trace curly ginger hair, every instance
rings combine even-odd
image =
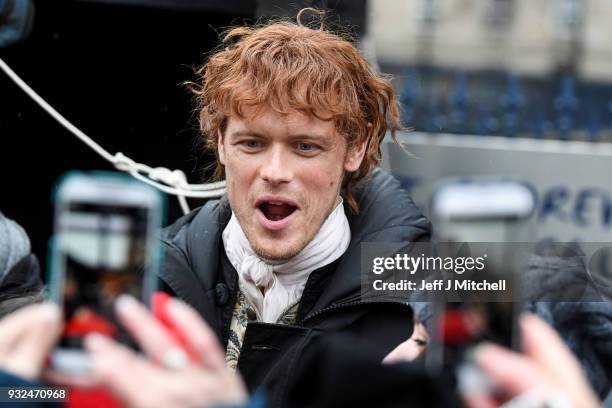
[[[228,116],[243,117],[244,107],[267,106],[282,114],[293,110],[316,116],[319,120],[333,120],[337,132],[345,138],[348,148],[365,145],[365,156],[358,170],[345,174],[343,185],[345,198],[355,213],[358,208],[353,192],[356,183],[368,174],[381,161],[381,143],[388,130],[397,143],[395,131],[400,128],[399,107],[395,91],[388,79],[375,71],[347,37],[325,30],[322,19],[319,29],[314,29],[302,24],[300,18],[303,11],[322,12],[304,8],[297,16],[297,21],[276,21],[264,25],[235,27],[225,33],[221,46],[197,72],[202,82],[196,84],[191,83],[198,104],[200,128],[205,140],[206,147],[215,153],[217,160],[214,179],[224,179],[224,170],[218,158],[219,133],[224,134]]]

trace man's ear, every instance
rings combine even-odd
[[[345,160],[344,167],[345,171],[349,172],[353,172],[359,169],[364,157],[367,143],[363,141],[363,143],[352,146],[348,151]]]
[[[226,154],[224,144],[224,138],[223,134],[220,129],[217,130],[218,134],[218,137],[217,150],[219,161],[221,164],[225,166],[226,162]]]

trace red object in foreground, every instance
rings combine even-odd
[[[172,297],[164,292],[155,292],[152,297],[152,313],[162,325],[167,328],[170,333],[180,346],[185,351],[192,361],[196,362],[200,362],[200,357],[190,344],[186,336],[172,321],[169,315],[168,310],[169,303],[172,301]]]
[[[120,402],[109,392],[104,389],[95,388],[93,389],[69,388],[68,393],[68,400],[66,404],[66,408],[124,408],[124,405]]]
[[[444,314],[439,328],[443,344],[451,346],[454,345],[459,345],[467,343],[474,338],[474,334],[467,325],[465,312],[461,310],[447,310]]]

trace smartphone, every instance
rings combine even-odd
[[[473,248],[477,250],[486,247],[488,256],[485,269],[469,277],[475,280],[488,279],[492,281],[505,278],[512,287],[511,291],[484,296],[478,293],[463,295],[463,302],[432,302],[432,340],[428,346],[426,354],[426,365],[431,372],[444,377],[464,395],[487,389],[494,396],[495,390],[471,359],[471,353],[481,342],[490,342],[520,352],[520,333],[517,322],[522,309],[518,286],[510,284],[520,267],[519,249],[524,248],[519,243],[530,239],[528,220],[536,206],[533,192],[523,183],[518,180],[490,177],[476,177],[447,180],[439,185],[432,197],[432,218],[437,228],[437,241]]]
[[[135,346],[129,336],[117,321],[113,311],[113,303],[120,294],[130,294],[148,305],[156,285],[156,273],[161,261],[161,250],[156,234],[161,226],[165,206],[164,197],[151,187],[121,174],[100,172],[83,173],[72,172],[62,178],[56,187],[54,194],[55,209],[54,232],[51,242],[51,250],[49,280],[50,296],[63,309],[65,326],[59,344],[51,355],[51,365],[59,371],[72,374],[84,374],[89,372],[90,363],[83,346],[83,340],[87,334],[96,333],[104,334],[122,343]]]

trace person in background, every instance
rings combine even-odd
[[[27,304],[40,302],[44,300],[44,292],[40,274],[40,267],[36,256],[30,252],[30,242],[28,236],[21,226],[14,221],[7,218],[0,212],[0,317],[10,313]]]

